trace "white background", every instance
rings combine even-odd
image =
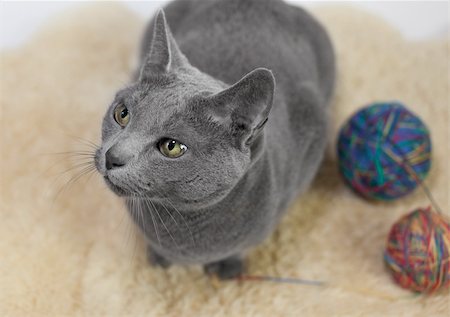
[[[443,1],[438,2],[430,1],[409,2],[404,1],[355,1],[351,2],[335,2],[335,4],[356,6],[382,16],[401,31],[407,39],[418,40],[434,37],[448,37],[449,25],[449,1]],[[47,20],[53,15],[58,14],[73,7],[83,5],[78,2],[16,2],[0,0],[0,49],[13,48],[21,44]],[[149,18],[157,8],[163,6],[166,1],[156,1],[138,2],[124,2],[132,10],[144,17]],[[288,0],[306,7],[328,4],[330,2]]]

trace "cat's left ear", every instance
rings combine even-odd
[[[187,58],[182,54],[170,30],[165,17],[164,11],[160,9],[155,17],[151,47],[150,51],[145,60],[141,69],[140,79],[143,79],[171,71],[188,63]]]
[[[216,94],[210,97],[213,101],[212,110],[212,117],[232,130],[232,134],[236,136],[247,145],[251,145],[260,133],[268,119],[268,116],[272,106],[275,84],[274,76],[270,70],[263,68],[258,68],[245,75],[242,79],[227,89]]]

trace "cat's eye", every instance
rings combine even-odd
[[[181,156],[186,152],[187,148],[187,146],[175,140],[171,139],[163,139],[159,144],[159,149],[162,154],[167,157],[172,158],[177,158]]]
[[[124,105],[120,104],[115,108],[114,113],[114,118],[117,123],[122,127],[125,127],[128,123],[130,119],[130,115],[128,110]]]

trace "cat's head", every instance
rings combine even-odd
[[[201,72],[189,64],[186,58],[180,51],[171,33],[161,10],[155,18],[154,33],[150,52],[142,66],[139,80],[119,91],[104,117],[102,129],[102,144],[95,157],[97,168],[113,191],[120,196],[145,196],[157,201],[169,197],[171,202],[180,208],[205,207],[224,198],[242,178],[254,160],[261,154],[264,144],[262,130],[271,108],[274,90],[274,77],[268,69],[256,69],[231,86],[225,84]]]

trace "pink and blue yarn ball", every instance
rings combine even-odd
[[[337,147],[340,171],[346,181],[354,191],[366,198],[387,201],[401,197],[411,192],[422,182],[429,172],[431,164],[431,143],[429,131],[420,118],[399,102],[384,102],[382,103],[375,103],[363,108],[354,114],[344,125],[340,131]]]

